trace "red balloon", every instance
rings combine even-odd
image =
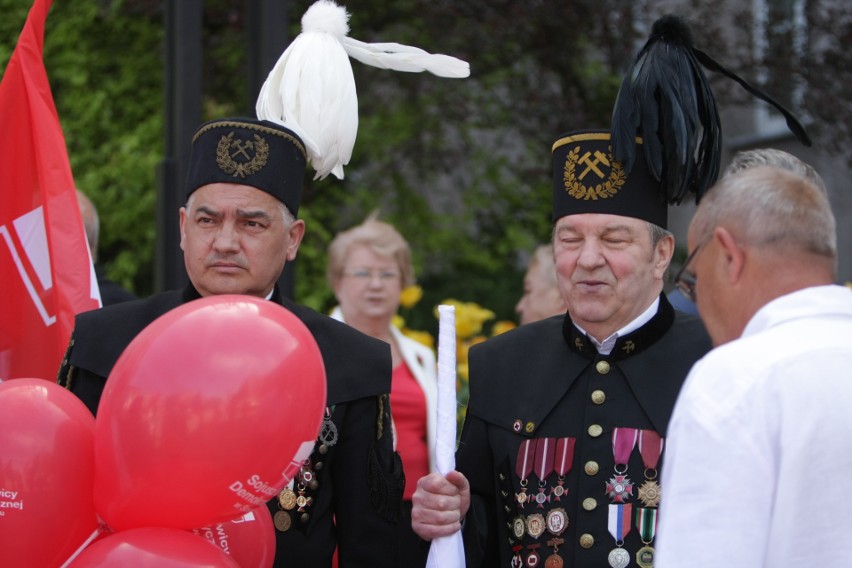
[[[237,519],[197,529],[193,529],[193,533],[204,538],[230,556],[238,563],[241,568],[270,568],[274,561],[276,546],[275,530],[269,509],[264,505]]]
[[[95,508],[113,531],[149,526],[190,529],[239,517],[273,498],[293,476],[312,449],[322,420],[326,395],[325,373],[320,351],[311,333],[295,315],[276,303],[248,296],[223,295],[204,298],[183,305],[156,319],[133,340],[116,363],[103,392],[95,428]]]
[[[59,567],[99,528],[93,501],[95,419],[82,402],[64,388],[43,379],[22,378],[0,383],[0,563],[4,568]]]
[[[236,561],[203,539],[189,532],[168,528],[152,528],[148,527],[123,531],[110,535],[91,544],[70,564],[69,568],[240,568]]]

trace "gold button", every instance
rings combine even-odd
[[[584,467],[585,473],[591,476],[597,474],[599,470],[599,466],[597,462],[593,461],[587,461]]]
[[[592,424],[588,429],[588,434],[592,437],[598,437],[602,434],[603,430],[602,426],[598,424]]]
[[[599,405],[603,403],[606,399],[606,396],[603,390],[596,390],[591,393],[591,399],[593,403]]]
[[[535,429],[535,423],[530,421],[526,423],[525,427],[525,431],[528,433],[532,433]]]
[[[585,533],[580,536],[579,542],[580,546],[586,549],[591,548],[594,544],[594,537],[587,533]]]
[[[606,360],[602,360],[597,362],[595,367],[598,373],[604,375],[610,372],[610,365]]]
[[[585,498],[582,503],[582,507],[587,511],[591,511],[595,509],[597,507],[597,503],[596,499],[592,498]]]

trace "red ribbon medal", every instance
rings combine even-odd
[[[525,503],[531,498],[527,496],[526,490],[529,475],[532,471],[534,460],[534,449],[533,440],[527,439],[521,443],[518,452],[516,464],[516,473],[520,479],[521,491],[515,494],[516,500],[522,509]]]
[[[556,445],[554,438],[541,438],[536,440],[534,464],[534,470],[539,480],[539,489],[534,498],[538,508],[544,508],[544,503],[549,501],[549,496],[545,493],[546,489],[546,479],[554,471],[554,461]]]
[[[554,469],[558,476],[557,485],[551,488],[551,498],[556,501],[560,501],[561,496],[568,490],[564,486],[565,476],[569,473],[573,466],[574,449],[576,440],[572,437],[557,438],[554,459]]]

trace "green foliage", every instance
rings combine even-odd
[[[45,63],[55,102],[65,136],[72,169],[77,187],[89,196],[99,210],[101,225],[99,255],[110,277],[141,294],[150,293],[153,272],[155,168],[162,155],[162,105],[163,91],[161,50],[163,34],[159,13],[140,11],[125,3],[88,0],[66,1],[56,0],[49,13],[45,33]],[[4,69],[31,4],[20,0],[0,0],[0,10],[4,15],[0,28],[0,53]]]
[[[375,0],[352,4],[351,36],[367,41],[396,41],[462,57],[471,63],[473,77],[462,81],[379,70],[353,61],[359,96],[361,122],[355,151],[344,180],[306,178],[302,211],[309,228],[295,265],[297,300],[324,311],[334,303],[325,279],[326,248],[336,233],[361,221],[375,208],[409,240],[425,296],[410,317],[412,326],[428,329],[436,325],[431,307],[447,298],[476,302],[496,312],[498,319],[510,319],[522,288],[525,254],[550,236],[550,143],[562,130],[590,125],[584,121],[603,118],[619,82],[606,59],[586,57],[588,46],[601,41],[601,30],[567,33],[555,22],[576,16],[593,3],[528,3],[476,0],[463,3],[410,1],[388,3]],[[111,277],[143,295],[152,292],[154,241],[155,170],[163,154],[163,3],[150,0],[56,0],[48,20],[45,57],[77,184],[98,206],[102,223],[100,258]],[[237,0],[212,0],[204,4],[204,117],[239,114],[254,106],[246,97],[245,4]],[[29,7],[29,0],[0,0],[5,16],[0,26],[0,57],[8,55]],[[299,32],[299,20],[312,0],[290,1],[291,36]],[[558,53],[578,53],[580,58],[553,57]]]

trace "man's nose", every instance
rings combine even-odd
[[[578,264],[586,268],[599,266],[605,263],[602,248],[597,240],[586,240],[582,245],[578,258]]]
[[[239,250],[239,236],[233,223],[223,223],[220,227],[214,239],[213,246],[217,251],[226,252],[233,252]]]

